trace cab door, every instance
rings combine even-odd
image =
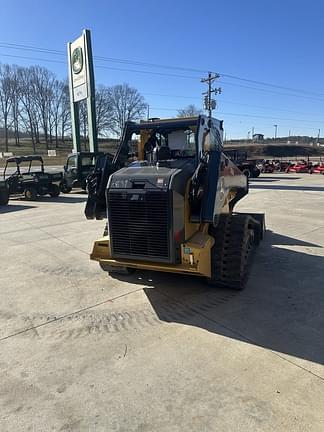
[[[93,172],[95,167],[96,157],[95,155],[80,155],[79,178],[80,183],[84,182],[88,175],[92,173]]]
[[[77,178],[77,155],[72,155],[68,157],[66,166],[65,171],[65,179],[66,183],[69,187],[73,187],[73,184],[74,182]]]

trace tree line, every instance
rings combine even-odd
[[[15,65],[0,64],[0,126],[3,131],[3,138],[6,152],[9,146],[9,137],[14,137],[15,146],[19,147],[21,138],[26,137],[31,139],[34,153],[40,141],[45,142],[47,149],[54,146],[58,148],[59,142],[64,142],[66,138],[71,136],[71,123],[69,93],[69,88],[67,80],[58,80],[54,73],[46,68],[38,66],[23,67]],[[120,84],[109,87],[100,85],[96,90],[96,107],[97,129],[98,136],[107,136],[113,134],[119,137],[126,120],[137,120],[142,118],[147,108],[147,103],[137,89],[131,87],[127,84]],[[81,135],[85,140],[87,136],[87,116],[86,101],[82,101],[79,105]]]

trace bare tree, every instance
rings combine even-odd
[[[79,113],[80,131],[80,135],[82,136],[85,147],[86,147],[86,145],[88,134],[88,117],[87,106],[87,102],[86,100],[82,100],[79,104]]]
[[[125,84],[113,86],[109,88],[109,104],[111,115],[111,124],[110,128],[117,136],[121,135],[125,122],[130,120],[132,121],[140,119],[146,111],[147,105],[142,95],[138,91],[138,90],[129,86],[128,84],[124,83]]]
[[[20,111],[20,119],[26,132],[30,135],[32,141],[33,151],[35,154],[36,150],[36,143],[39,143],[39,118],[37,110],[35,108],[35,89],[32,78],[29,68],[19,68],[18,71],[20,95],[21,110]]]
[[[5,132],[5,139],[6,151],[8,151],[10,131],[14,133],[15,143],[19,145],[20,136],[24,135],[31,138],[34,154],[41,139],[45,139],[47,150],[50,143],[55,142],[55,146],[59,147],[59,140],[64,141],[66,135],[71,133],[71,119],[68,82],[57,80],[53,73],[45,68],[38,66],[22,67],[6,65],[0,65],[0,122]],[[126,84],[111,87],[99,86],[96,91],[96,110],[97,130],[98,136],[106,136],[110,134],[120,135],[126,121],[140,119],[146,111],[147,105],[142,95],[135,89]],[[87,101],[82,101],[79,105],[79,113],[81,136],[85,144],[88,137]]]
[[[49,124],[50,108],[50,102],[53,97],[53,87],[55,82],[55,78],[54,74],[45,68],[37,66],[33,66],[29,68],[30,78],[30,82],[32,86],[33,90],[33,95],[35,106],[38,112],[46,144],[48,149],[49,136],[50,128]]]
[[[10,123],[10,114],[12,109],[13,101],[13,75],[12,68],[9,64],[0,65],[0,107],[1,119],[3,124],[5,139],[5,150],[8,151],[8,139]]]
[[[54,133],[55,143],[56,148],[58,148],[59,130],[59,126],[61,118],[65,95],[66,89],[66,83],[62,81],[55,80],[52,87],[51,92],[51,96],[49,102],[49,128],[50,142],[52,142],[53,133]]]
[[[96,92],[95,101],[96,99],[96,116],[97,132],[98,136],[103,136],[108,134],[111,129],[113,125],[112,116],[112,108],[110,104],[110,89],[104,86],[99,86]]]
[[[19,68],[15,65],[12,66],[13,71],[12,76],[12,91],[13,89],[12,98],[12,121],[14,132],[15,141],[15,145],[18,146],[20,145],[19,127],[20,105],[20,96],[19,71],[18,73]]]
[[[178,110],[178,117],[194,117],[203,114],[203,110],[200,109],[193,104],[189,104],[187,107]]]
[[[66,133],[68,133],[71,129],[71,114],[70,109],[69,90],[68,83],[66,79],[63,83],[64,84],[63,88],[61,104],[60,113],[60,125],[61,141],[64,142]]]

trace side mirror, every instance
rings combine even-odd
[[[63,169],[65,170],[63,171],[67,171],[67,165],[64,165]]]

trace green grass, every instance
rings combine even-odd
[[[72,152],[73,144],[71,140],[67,140],[64,142],[59,142],[57,149],[54,142],[48,145],[48,149],[56,151],[57,156],[49,157],[47,150],[46,143],[42,142],[36,145],[36,150],[35,154],[40,155],[43,157],[45,165],[64,165],[68,155]],[[16,146],[13,139],[9,140],[8,152],[12,152],[14,156],[21,156],[34,154],[33,153],[32,143],[30,139],[23,138],[20,143],[20,147]],[[100,139],[98,144],[99,148],[99,151],[114,153],[117,147],[116,140],[102,140]],[[5,152],[5,146],[3,141],[0,141],[0,153]],[[89,151],[89,147],[83,143],[81,143],[81,151]],[[0,158],[0,167],[5,166],[5,158]]]

